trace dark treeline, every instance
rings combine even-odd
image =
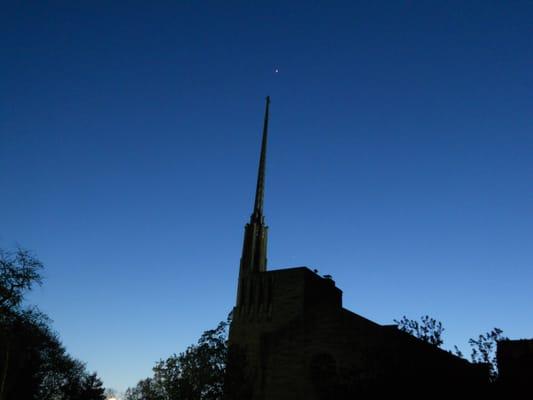
[[[24,295],[35,286],[42,283],[41,273],[43,266],[41,262],[24,249],[12,251],[0,250],[0,400],[105,400],[104,389],[101,381],[95,373],[89,373],[84,364],[67,353],[58,335],[51,327],[51,320],[35,306],[24,305]]]

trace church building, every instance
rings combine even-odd
[[[248,400],[304,400],[370,398],[383,393],[394,393],[402,397],[416,390],[423,394],[424,389],[460,393],[469,388],[477,388],[489,382],[486,366],[476,365],[399,330],[396,325],[380,325],[344,308],[342,302],[342,293],[330,276],[321,276],[306,266],[271,270],[267,270],[267,242],[268,232],[263,211],[270,99],[267,96],[254,207],[249,222],[245,227],[243,248],[239,271],[237,297],[229,334],[229,348],[226,398],[231,399]]]

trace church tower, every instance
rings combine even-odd
[[[264,193],[265,183],[266,158],[270,97],[267,96],[265,112],[259,164],[254,206],[253,212],[250,218],[250,222],[246,224],[245,229],[242,253],[240,263],[237,302],[238,307],[245,302],[246,290],[244,282],[251,274],[266,271],[267,263],[267,244],[268,228],[265,224],[263,212]]]
[[[382,326],[342,307],[342,292],[329,275],[320,276],[316,271],[306,267],[277,268],[267,271],[267,232],[263,212],[270,97],[267,96],[254,206],[250,221],[246,224],[239,272],[237,296],[229,331],[224,400],[336,400],[379,397],[379,393],[387,394],[387,389],[400,387],[417,392],[448,388],[482,387],[486,374],[468,362],[399,330],[394,326]]]

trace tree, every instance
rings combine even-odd
[[[42,278],[39,271],[43,268],[43,264],[28,251],[20,248],[13,251],[7,251],[0,249],[0,309],[1,315],[5,317],[6,313],[13,312],[19,307],[23,299],[25,293],[30,290],[34,285],[42,283]]]
[[[125,393],[125,400],[161,400],[170,399],[165,394],[162,389],[161,385],[152,378],[146,378],[146,379],[139,381],[134,388],[128,388]]]
[[[9,372],[13,357],[13,343],[15,330],[14,328],[21,318],[28,317],[28,313],[24,314],[20,309],[24,294],[28,291],[36,284],[41,284],[42,280],[40,273],[43,264],[36,258],[31,255],[29,251],[19,248],[14,251],[6,251],[0,248],[0,354],[1,358],[0,379],[0,400],[4,399]]]
[[[393,320],[398,325],[398,329],[414,336],[437,347],[441,347],[443,343],[442,334],[444,330],[442,323],[426,315],[421,317],[421,322],[409,319],[405,316],[400,320]]]
[[[454,351],[451,353],[458,357],[463,359],[465,358],[463,353],[462,352],[457,346],[458,345],[454,345]]]
[[[106,389],[105,387],[104,395],[106,399],[111,400],[116,400],[118,396],[117,391],[114,389],[107,387]]]
[[[10,336],[10,371],[4,386],[4,394],[6,399],[65,400],[104,400],[102,383],[96,375],[88,373],[84,364],[67,353],[58,336],[50,327],[50,321],[48,317],[35,308],[21,310],[10,318],[9,325],[3,324],[2,331],[8,331]],[[0,342],[0,349],[5,348],[5,344]]]
[[[84,364],[69,355],[62,344],[57,333],[52,330],[50,319],[36,307],[23,307],[24,295],[36,285],[42,282],[40,271],[43,267],[41,262],[30,254],[27,250],[19,249],[13,252],[7,252],[0,249],[0,396],[0,400],[9,399],[59,400],[105,400],[102,383],[95,373],[89,375]]]
[[[495,381],[498,373],[497,369],[496,350],[498,341],[508,339],[503,336],[503,331],[498,328],[493,328],[492,330],[484,334],[480,334],[477,339],[470,338],[468,342],[472,349],[471,356],[472,362],[479,363],[485,363],[489,365],[490,381]]]
[[[174,354],[165,360],[158,361],[153,369],[154,373],[153,377],[142,380],[133,388],[128,389],[125,396],[125,400],[218,400],[222,398],[223,394],[227,354],[227,338],[228,328],[231,318],[231,314],[226,321],[220,322],[216,328],[204,332],[196,345],[191,345],[183,352],[178,355]]]
[[[79,389],[77,389],[78,400],[89,400],[106,399],[104,386],[103,388],[103,383],[96,373],[84,373],[82,378],[78,385]]]

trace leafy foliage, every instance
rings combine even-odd
[[[134,388],[128,388],[125,393],[125,400],[164,400],[168,398],[162,389],[162,385],[153,378],[146,378],[146,379],[139,381]]]
[[[458,357],[463,359],[465,358],[464,355],[460,349],[455,345],[454,346],[454,351],[451,353]]]
[[[484,334],[480,334],[477,339],[470,338],[468,342],[472,349],[471,354],[471,362],[476,363],[483,363],[488,364],[491,381],[495,381],[498,375],[496,355],[497,341],[508,339],[503,336],[503,330],[494,327],[491,331]],[[394,320],[399,329],[435,346],[441,347],[443,343],[442,336],[444,330],[442,323],[426,315],[421,318],[421,323],[415,320],[411,320],[404,316],[401,320]],[[453,354],[464,359],[464,356],[457,346],[454,346]]]
[[[216,328],[203,333],[197,344],[188,347],[183,353],[175,354],[164,360],[157,362],[153,369],[153,377],[142,380],[133,388],[128,389],[125,396],[125,400],[217,400],[222,398],[227,354],[227,333],[231,317],[230,315],[227,322],[221,321]]]
[[[26,250],[18,249],[14,252],[0,251],[0,400],[9,399],[58,400],[105,400],[102,383],[96,375],[87,372],[84,364],[73,358],[67,353],[58,336],[50,327],[51,322],[49,318],[35,307],[23,307],[24,294],[34,286],[43,282],[40,273],[43,264]]]
[[[42,263],[34,257],[26,250],[19,248],[15,251],[7,251],[0,249],[0,312],[4,315],[8,312],[13,312],[19,307],[23,299],[25,292],[30,290],[36,284],[41,284],[42,282],[40,271],[43,267]]]
[[[400,330],[410,334],[426,342],[441,348],[443,343],[442,334],[444,330],[442,323],[426,315],[421,317],[421,322],[409,319],[405,316],[400,320],[394,320]]]
[[[503,336],[503,331],[498,328],[493,328],[491,331],[484,334],[480,334],[477,339],[469,339],[469,344],[472,348],[471,357],[472,362],[489,364],[491,380],[495,380],[497,376],[497,372],[496,350],[498,341],[508,339]]]

